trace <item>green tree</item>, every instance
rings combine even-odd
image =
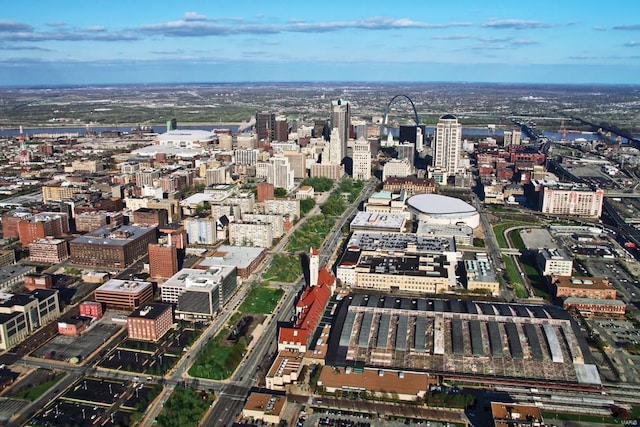
[[[286,189],[285,189],[281,187],[275,187],[274,190],[274,197],[278,199],[281,199],[286,197],[287,193]]]

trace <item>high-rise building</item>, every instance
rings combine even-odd
[[[266,182],[262,182],[257,184],[257,202],[263,202],[266,200],[274,200],[274,185],[270,183]]]
[[[168,239],[168,244],[149,244],[148,250],[149,252],[149,268],[150,276],[156,278],[169,278],[176,274],[178,270],[177,248],[172,243],[171,238]]]
[[[256,113],[256,131],[258,140],[264,140],[270,142],[274,140],[275,134],[275,114],[267,112]]]
[[[289,159],[283,156],[271,157],[268,163],[264,162],[260,162],[256,164],[256,176],[266,178],[267,182],[272,184],[276,187],[280,187],[290,191],[294,186],[294,172],[289,163]]]
[[[435,136],[433,155],[433,164],[434,168],[439,168],[443,170],[447,176],[452,176],[458,173],[460,169],[459,165],[461,145],[461,140],[462,126],[456,117],[450,114],[441,117],[437,124]]]
[[[415,151],[416,151],[414,143],[406,142],[402,142],[394,147],[398,153],[398,159],[407,159],[413,168],[415,161]]]
[[[289,130],[289,126],[286,117],[276,117],[275,122],[274,141],[285,142],[288,140]]]
[[[319,266],[319,251],[315,248],[311,247],[310,251],[309,264],[309,287],[313,287],[318,285],[318,276],[320,267]]]
[[[371,155],[370,144],[364,137],[360,137],[354,144],[353,155],[353,172],[352,174],[354,179],[365,181],[371,179]]]
[[[504,147],[508,147],[512,145],[520,145],[521,143],[521,131],[517,130],[512,130],[510,131],[508,130],[504,132]]]
[[[339,99],[331,102],[331,128],[337,128],[339,132],[340,142],[341,143],[340,147],[341,153],[340,161],[346,156],[347,150],[347,143],[350,133],[350,102],[341,99]]]

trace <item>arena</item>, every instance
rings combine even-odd
[[[560,387],[597,388],[602,385],[596,366],[592,364],[589,349],[577,326],[566,312],[555,306],[528,305],[508,303],[399,297],[379,294],[354,293],[343,299],[333,322],[326,361],[326,365],[369,367],[400,370],[408,372],[426,372],[449,380],[494,383],[534,383],[555,384]]]
[[[474,229],[479,226],[479,215],[476,209],[469,204],[459,199],[442,195],[430,194],[420,194],[410,197],[407,201],[407,205],[411,214],[414,219],[430,224],[443,224],[450,225],[463,223]]]

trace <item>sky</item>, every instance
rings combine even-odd
[[[0,18],[0,86],[34,86],[146,83],[335,81],[553,83],[640,84],[640,0],[532,0],[524,1],[458,0],[440,1],[418,0],[228,1],[102,0],[23,0],[3,2]]]

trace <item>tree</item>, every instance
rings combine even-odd
[[[281,199],[286,197],[287,193],[286,189],[285,189],[281,187],[275,187],[274,190],[274,197],[278,199]]]

